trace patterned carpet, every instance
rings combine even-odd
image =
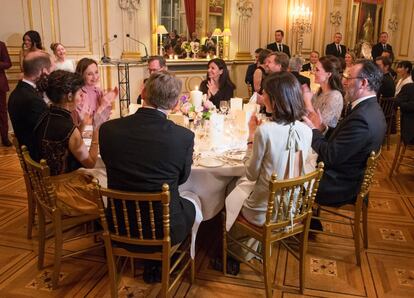
[[[362,254],[362,266],[358,267],[355,262],[353,242],[337,238],[318,236],[310,244],[306,261],[307,275],[305,297],[414,297],[414,171],[403,168],[391,179],[387,178],[394,152],[384,150],[379,164],[369,202],[369,249]],[[63,260],[59,289],[52,291],[49,286],[53,260],[53,243],[49,242],[46,259],[46,269],[39,271],[37,267],[37,232],[35,228],[33,240],[26,240],[27,205],[25,189],[21,171],[14,149],[0,147],[0,195],[1,199],[0,212],[0,297],[109,297],[109,283],[103,250]],[[175,292],[175,297],[263,297],[264,293],[262,279],[246,266],[242,266],[240,274],[235,277],[226,277],[211,268],[210,259],[215,256],[220,249],[220,218],[214,218],[201,226],[197,247],[196,266],[196,283],[191,286],[186,277],[178,286]],[[280,289],[274,291],[274,297],[301,297],[298,293],[298,262],[283,248],[275,247],[272,254],[276,270],[275,279]],[[142,266],[137,262],[138,269],[134,279],[130,270],[125,270],[120,281],[119,297],[155,297],[160,289],[160,284],[148,285],[142,281]],[[339,225],[324,225],[325,229],[345,233],[352,233],[351,229],[347,230]],[[84,241],[65,247],[68,252],[85,245]]]

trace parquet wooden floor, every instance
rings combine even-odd
[[[355,263],[353,243],[350,241],[318,236],[310,244],[306,261],[307,275],[305,297],[414,297],[414,171],[402,168],[400,173],[389,179],[388,175],[394,152],[384,150],[377,172],[369,203],[369,249],[362,254],[362,266],[358,267]],[[70,258],[63,261],[59,289],[50,291],[50,279],[53,251],[50,243],[47,251],[46,262],[48,266],[42,271],[37,270],[37,238],[35,229],[33,240],[26,240],[27,204],[23,178],[14,149],[0,147],[0,297],[109,297],[109,285],[106,265],[102,250],[94,253]],[[246,266],[242,266],[240,274],[235,277],[227,277],[211,268],[210,259],[215,256],[220,249],[221,230],[219,217],[202,224],[197,244],[196,267],[196,283],[190,286],[186,278],[180,283],[175,292],[175,297],[264,297],[261,278]],[[275,247],[272,254],[276,270],[275,279],[280,288],[274,291],[274,297],[301,297],[298,293],[298,262],[282,248]],[[142,266],[138,265],[137,275],[133,278],[129,270],[125,270],[121,278],[119,290],[120,297],[155,297],[160,289],[160,284],[148,285],[142,281]],[[347,233],[353,232],[337,225],[325,225],[325,229]],[[86,243],[77,243],[65,249],[72,250]]]

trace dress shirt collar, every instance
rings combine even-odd
[[[352,102],[351,103],[352,110],[353,108],[354,110],[355,106],[356,106],[360,103],[366,100],[375,96],[376,95],[370,95],[368,96],[362,97]]]
[[[167,118],[167,112],[164,110],[154,108],[150,107],[147,106],[146,108],[145,106],[140,108],[139,108],[137,112],[138,113],[150,114],[160,116],[165,119]]]
[[[37,89],[37,87],[35,83],[26,79],[24,79],[23,77],[22,82],[24,82],[28,84],[34,88],[35,89]]]

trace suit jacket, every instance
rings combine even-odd
[[[275,41],[274,43],[268,44],[266,48],[274,52],[279,52],[279,48],[278,50],[277,45]],[[291,58],[289,46],[285,44],[282,44],[282,52],[286,53],[290,59],[290,56]]]
[[[254,63],[248,66],[245,77],[245,83],[251,85],[252,87],[254,83],[253,80],[254,73],[257,67],[257,65],[258,64]]]
[[[340,54],[337,50],[336,44],[334,42],[329,44],[326,47],[325,54],[328,55],[333,55],[333,56],[345,58],[346,50],[346,46],[344,45],[340,45],[341,49],[341,50]]]
[[[301,85],[306,84],[310,89],[310,79],[302,75],[298,72],[291,71],[291,72],[298,80],[300,84]]]
[[[34,138],[33,131],[41,115],[47,110],[47,106],[41,95],[34,87],[23,81],[19,81],[15,89],[10,94],[8,104],[8,110],[14,132],[20,144],[27,146],[33,158],[36,158],[37,151],[33,144],[34,144]]]
[[[152,192],[157,192],[161,191],[163,183],[168,183],[171,193],[170,208],[170,236],[173,244],[182,242],[191,230],[195,216],[195,209],[193,204],[179,196],[178,186],[188,179],[191,169],[194,141],[194,134],[189,130],[175,124],[166,118],[165,114],[155,109],[140,108],[134,115],[106,122],[100,127],[100,153],[106,166],[108,181],[108,187],[115,189],[127,191]],[[154,209],[157,235],[161,237],[162,233],[162,211],[161,204],[155,204]],[[141,208],[145,236],[150,238],[149,221],[147,214],[148,207],[143,204]],[[135,218],[135,207],[132,203],[127,207],[129,215]],[[122,217],[122,206],[116,205],[118,216]],[[111,227],[111,219],[107,220]]]
[[[7,48],[4,42],[0,41],[0,92],[5,92],[9,91],[9,87],[7,78],[5,72],[5,70],[10,68],[12,65],[7,49]]]
[[[395,94],[395,85],[394,80],[391,74],[392,73],[387,72],[389,73],[384,74],[380,88],[377,96],[380,97],[393,97]]]
[[[325,137],[318,129],[313,129],[313,134],[312,147],[318,155],[318,160],[323,161],[325,165],[325,171],[320,183],[318,192],[315,200],[322,205],[335,205],[355,202],[356,197],[360,189],[366,165],[367,159],[372,151],[378,152],[382,144],[386,130],[386,121],[382,110],[377,101],[376,95],[363,101],[353,108],[350,112],[343,120],[339,122],[335,129],[329,129]]]
[[[410,83],[403,86],[401,90],[395,99],[401,110],[401,132],[402,138],[405,144],[414,144],[414,83]]]
[[[311,63],[309,63],[311,62],[307,63],[302,66],[302,70],[300,71],[311,71],[312,69]]]
[[[382,53],[384,49],[382,43],[377,43],[372,47],[372,51],[371,52],[373,60],[375,61],[376,57],[381,56]],[[392,54],[393,52],[392,47],[391,45],[387,44],[386,45],[386,49],[391,52]],[[393,54],[391,55],[392,61],[393,59]]]

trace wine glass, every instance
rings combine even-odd
[[[229,109],[229,101],[223,100],[221,101],[220,101],[219,105],[220,111],[224,114],[226,114]]]

